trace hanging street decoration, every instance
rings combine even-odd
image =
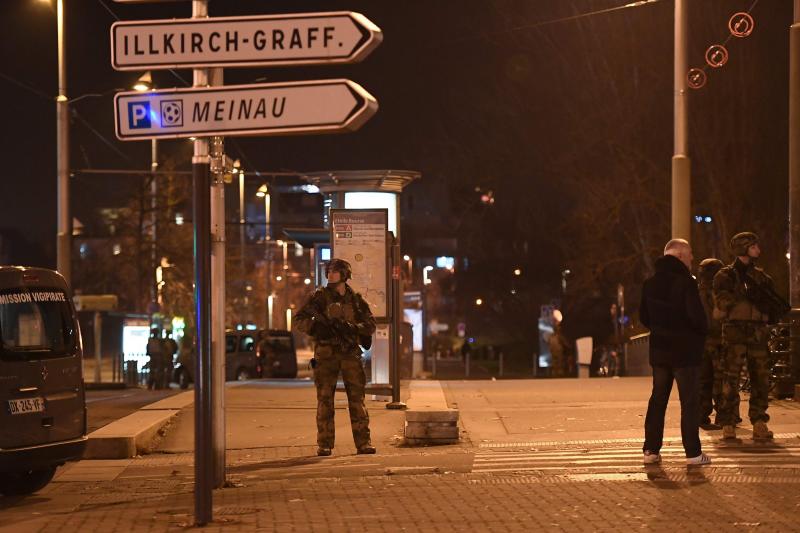
[[[704,70],[697,68],[692,68],[689,72],[687,79],[687,83],[690,89],[700,89],[705,86],[707,80],[707,76]]]
[[[735,37],[742,38],[749,36],[752,32],[755,24],[753,18],[749,13],[743,12],[737,12],[729,20],[728,26],[731,34]]]
[[[707,64],[713,68],[720,68],[726,64],[729,58],[729,54],[724,45],[711,45],[706,52],[705,57]]]

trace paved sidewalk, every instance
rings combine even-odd
[[[640,464],[641,428],[650,380],[633,378],[617,380],[446,381],[443,386],[448,405],[460,408],[464,441],[458,445],[412,448],[401,445],[403,413],[385,409],[385,403],[368,401],[377,456],[355,456],[343,392],[337,394],[337,445],[331,458],[315,456],[314,390],[309,382],[255,382],[231,384],[227,394],[229,487],[214,492],[214,522],[206,528],[211,531],[518,531],[536,529],[551,531],[615,531],[635,529],[653,531],[800,531],[800,437],[800,404],[792,401],[773,402],[770,409],[777,438],[773,443],[753,443],[743,423],[740,442],[722,443],[715,432],[703,433],[704,446],[715,461],[710,468],[685,467],[679,441],[677,396],[673,396],[668,413],[663,465],[646,468]],[[31,498],[0,498],[0,532],[55,531],[181,531],[193,525],[193,409],[184,409],[158,446],[159,453],[118,461],[80,461],[60,469],[54,482]]]

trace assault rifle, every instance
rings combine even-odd
[[[769,315],[769,323],[776,323],[791,310],[790,304],[770,286],[766,284],[760,284],[750,277],[746,273],[743,277],[743,281],[747,297],[752,300],[756,307],[763,313]]]
[[[328,336],[323,333],[323,338],[318,340],[338,340],[337,344],[344,346],[359,344],[359,338],[356,326],[344,319],[341,304],[332,304],[328,312],[333,316],[329,318],[322,314],[314,311],[311,314],[315,322],[327,329]]]

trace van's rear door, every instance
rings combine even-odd
[[[11,448],[56,442],[78,438],[86,432],[85,409],[79,335],[72,305],[65,291],[60,288],[23,286],[12,288],[0,288],[0,395],[0,448]]]

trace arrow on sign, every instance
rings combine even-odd
[[[135,70],[197,67],[278,66],[312,64],[353,63],[362,60],[382,42],[382,31],[361,14],[352,12],[313,13],[236,17],[118,22],[111,26],[111,53],[112,67],[117,70]]]
[[[134,140],[158,138],[183,138],[205,136],[240,136],[330,133],[358,130],[377,110],[378,104],[374,97],[356,83],[343,79],[296,82],[162,90],[144,93],[134,91],[119,93],[114,98],[116,135],[121,140]]]

